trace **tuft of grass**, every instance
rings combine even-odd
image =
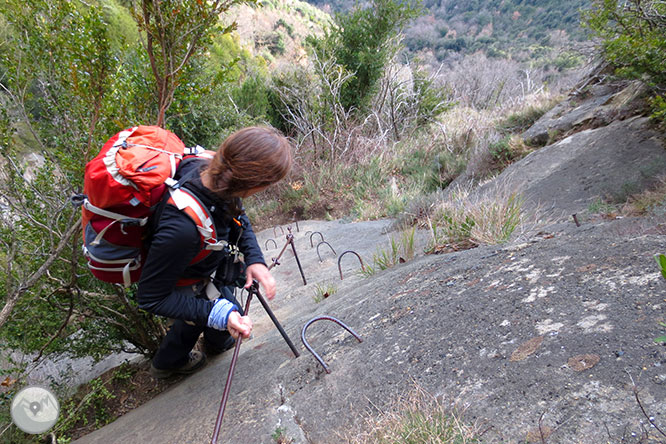
[[[555,106],[560,99],[559,97],[547,96],[539,102],[529,104],[517,111],[509,114],[503,119],[498,122],[497,129],[503,134],[517,134],[525,131],[547,112]]]
[[[626,203],[622,209],[622,213],[626,215],[651,215],[662,216],[666,215],[666,176],[662,176],[658,180],[656,184],[643,192],[629,196]]]
[[[277,427],[271,436],[271,437],[275,442],[277,444],[289,444],[293,443],[294,440],[286,435],[286,430],[281,427]]]
[[[539,209],[529,210],[524,207],[524,201],[521,195],[512,192],[499,183],[495,188],[481,195],[470,195],[469,189],[459,188],[451,194],[450,198],[440,203],[433,211],[427,222],[431,232],[431,241],[426,253],[438,253],[455,251],[472,248],[482,244],[491,245],[504,243],[520,234],[528,234],[547,223],[543,220]]]
[[[519,160],[534,150],[526,145],[523,139],[519,136],[507,136],[497,142],[490,144],[489,149],[491,156],[493,165],[491,168],[491,174],[498,173],[505,169],[510,164]]]
[[[587,209],[589,213],[593,214],[597,214],[606,217],[614,217],[618,212],[618,208],[615,206],[602,200],[601,198],[598,198],[589,204]]]
[[[403,230],[397,237],[389,237],[389,249],[380,248],[373,255],[372,265],[365,264],[365,269],[362,273],[367,276],[372,275],[381,270],[384,270],[392,267],[399,263],[403,263],[413,258],[415,254],[415,239],[416,227]]]
[[[316,303],[318,303],[338,292],[337,291],[337,287],[333,284],[329,283],[323,284],[315,284],[313,298]]]
[[[436,398],[421,388],[417,388],[405,397],[397,401],[389,408],[378,416],[366,418],[364,431],[353,437],[348,437],[346,441],[353,444],[468,444],[481,442],[476,426],[465,424],[459,413],[447,411]]]

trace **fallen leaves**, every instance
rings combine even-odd
[[[14,379],[9,376],[7,376],[1,383],[0,381],[0,386],[6,387],[10,387],[14,385],[17,381],[17,379]]]
[[[536,351],[541,345],[543,341],[544,337],[543,336],[539,336],[531,339],[522,344],[514,351],[509,359],[512,362],[521,361],[525,359]]]
[[[567,365],[573,370],[577,372],[587,370],[595,366],[600,360],[600,356],[593,354],[584,354],[578,355],[569,358]]]

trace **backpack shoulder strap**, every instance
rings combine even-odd
[[[186,147],[184,150],[184,157],[196,157],[200,158],[211,159],[214,157],[215,153],[214,151],[208,150],[198,145],[194,147]]]
[[[219,251],[227,247],[228,242],[223,240],[217,240],[217,233],[213,219],[208,209],[195,194],[183,186],[176,188],[170,188],[167,203],[175,206],[189,216],[196,225],[199,233],[202,244],[202,249],[193,260],[192,263],[199,262],[209,255],[211,251]]]

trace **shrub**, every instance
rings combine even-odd
[[[591,8],[585,15],[585,22],[602,40],[602,48],[605,58],[616,66],[619,73],[627,77],[640,78],[647,75],[652,82],[661,85],[666,84],[666,22],[664,18],[666,11],[666,5],[663,1],[649,0],[630,0],[623,2],[617,2],[613,0],[594,0]]]
[[[658,0],[630,0],[623,2],[612,0],[594,0],[591,8],[585,15],[585,22],[602,40],[601,45],[604,58],[614,65],[618,74],[624,77],[643,79],[657,91],[662,90],[666,84],[666,19],[666,3]],[[663,97],[653,99],[653,103],[656,107],[653,116],[663,122],[666,112]]]
[[[345,85],[341,94],[343,106],[348,110],[353,108],[362,109],[367,107],[386,65],[398,48],[394,43],[397,35],[411,19],[417,16],[420,11],[407,3],[394,0],[373,0],[369,8],[357,8],[346,14],[338,14],[335,19],[337,27],[323,39],[324,46],[334,54],[336,62],[349,71],[354,73],[354,77]]]

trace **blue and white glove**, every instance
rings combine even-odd
[[[238,311],[238,307],[236,305],[224,298],[220,298],[215,301],[215,303],[209,315],[207,325],[212,328],[219,330],[226,330],[228,319],[231,312]]]

